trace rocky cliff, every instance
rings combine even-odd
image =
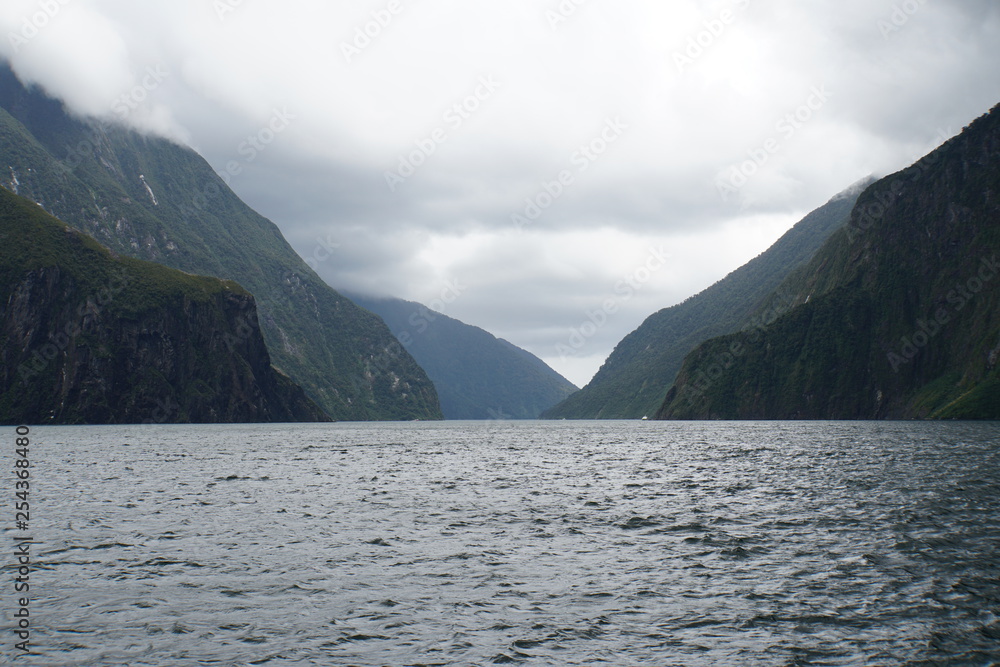
[[[688,356],[658,416],[673,419],[837,419],[1000,418],[1000,107],[996,107],[938,149],[905,170],[879,180],[860,195],[847,224],[826,242],[805,269],[794,272],[778,290],[784,309],[772,308],[750,329],[704,343]]]
[[[301,386],[332,418],[344,420],[400,420],[441,418],[441,411],[433,383],[378,317],[356,306],[329,286],[292,250],[277,226],[248,207],[202,157],[190,149],[156,137],[141,135],[124,127],[71,116],[58,101],[46,97],[39,89],[23,87],[8,67],[0,61],[0,184],[36,203],[67,224],[90,235],[117,254],[159,263],[182,271],[236,281],[256,297],[261,331],[275,365]]]
[[[0,423],[64,424],[325,421],[329,419],[294,383],[271,366],[270,357],[258,327],[255,299],[234,282],[196,276],[138,260],[117,258],[92,239],[59,222],[33,204],[0,187]]]
[[[755,309],[792,272],[810,259],[831,234],[845,223],[858,195],[874,179],[866,179],[839,194],[798,222],[766,251],[708,288],[678,304],[654,313],[636,330],[623,339],[587,386],[544,414],[544,418],[599,419],[636,418],[656,414],[686,355],[700,343],[713,337],[737,331],[750,319]]]

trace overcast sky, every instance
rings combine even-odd
[[[679,0],[365,0],[4,0],[0,8],[0,51],[22,79],[38,83],[80,113],[117,119],[190,145],[203,155],[245,201],[278,224],[291,243],[334,288],[420,300],[526,348],[582,387],[619,341],[654,311],[685,299],[763,251],[799,218],[860,178],[903,168],[1000,102],[1000,4],[994,0],[741,0],[707,1]]]

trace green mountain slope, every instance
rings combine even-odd
[[[829,236],[845,222],[863,185],[871,182],[867,180],[840,194],[799,222],[763,253],[705,290],[679,304],[662,310],[648,317],[640,327],[621,341],[589,384],[580,391],[544,414],[545,418],[600,419],[635,418],[655,414],[674,380],[684,358],[696,345],[710,338],[738,330],[761,304],[796,267],[807,261]]]
[[[807,419],[1000,418],[1000,113],[998,106],[947,143],[908,169],[878,181],[861,194],[847,226],[832,236],[806,268],[790,276],[783,288],[795,307],[765,327],[707,341],[688,356],[658,415],[662,418]]]
[[[426,371],[436,387],[446,419],[535,419],[544,411],[578,389],[535,356],[483,330],[430,310],[421,304],[397,299],[377,299],[352,296],[356,303],[381,316],[396,336]]]
[[[259,330],[254,298],[234,282],[195,276],[141,260],[115,258],[95,240],[54,219],[34,204],[0,187],[0,423],[65,423],[325,421],[329,420],[295,383],[274,369]]]
[[[190,150],[161,139],[146,137],[116,126],[106,126],[69,117],[60,104],[22,86],[6,66],[0,67],[0,184],[42,205],[51,214],[100,241],[115,253],[145,259],[188,272],[235,280],[256,296],[262,332],[276,366],[296,381],[332,418],[349,420],[439,418],[441,414],[433,384],[380,320],[331,289],[294,252],[275,225],[246,206],[200,156]]]

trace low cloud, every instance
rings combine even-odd
[[[1000,6],[990,0],[934,0],[767,3],[744,0],[613,5],[593,0],[553,23],[549,6],[523,0],[485,6],[455,0],[343,3],[295,0],[280,4],[245,1],[138,3],[122,0],[8,0],[0,9],[0,51],[23,80],[41,85],[77,113],[115,120],[192,145],[221,173],[236,159],[242,167],[230,184],[245,200],[277,223],[296,249],[336,288],[430,300],[441,281],[457,273],[471,285],[451,312],[552,360],[555,347],[608,292],[630,257],[651,243],[675,249],[673,260],[579,349],[579,357],[558,367],[584,384],[617,342],[653,311],[683,299],[761,251],[797,219],[865,175],[902,168],[1000,101]],[[295,119],[249,162],[239,147],[270,124],[276,109]],[[512,222],[568,170],[573,179],[521,230]],[[779,123],[801,108],[819,88],[830,94],[790,135]],[[747,178],[729,197],[720,196],[719,179],[744,166]],[[385,174],[399,170],[401,157],[411,163],[404,180],[390,189]],[[626,127],[602,148],[600,138],[614,118]],[[602,150],[582,170],[581,151],[591,145]]]

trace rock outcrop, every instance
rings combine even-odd
[[[234,282],[192,275],[140,260],[117,258],[91,238],[57,221],[32,203],[0,187],[0,419],[1,423],[68,424],[329,421],[302,389],[271,366],[270,355],[258,328],[255,298]]]

